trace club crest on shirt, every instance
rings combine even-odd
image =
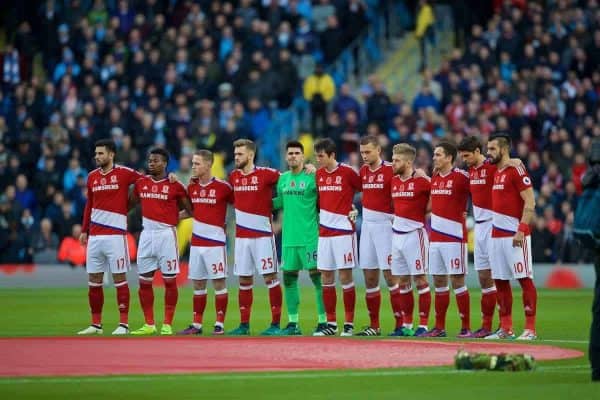
[[[215,189],[211,189],[209,192],[209,197],[214,197],[212,198],[216,197],[216,191]]]
[[[414,190],[414,182],[413,184],[412,182],[408,184],[408,190],[410,191]]]
[[[163,193],[167,194],[169,191],[169,186],[163,186],[162,189],[162,193]]]
[[[453,181],[452,180],[448,180],[446,184],[446,188],[450,189],[450,187],[451,189],[453,185]]]
[[[110,179],[110,182],[113,183],[117,183],[117,177],[116,175],[112,175]]]
[[[295,181],[291,181],[290,183],[290,187],[293,188],[297,185],[296,184]]]
[[[299,187],[302,189],[304,189],[306,185],[305,186],[305,182],[301,181],[299,184]]]
[[[378,174],[377,178],[377,182],[383,182],[384,180],[384,175],[382,174]]]
[[[485,178],[486,176],[486,171],[484,168],[482,171],[481,169],[481,174],[480,174],[482,178]]]
[[[337,176],[335,180],[335,184],[341,184],[342,182],[342,178],[341,176]]]
[[[251,179],[251,184],[253,185],[257,185],[258,183],[258,178],[257,176],[253,176]]]

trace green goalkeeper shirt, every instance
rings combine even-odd
[[[283,209],[282,243],[283,247],[302,246],[309,246],[316,245],[318,238],[318,224],[317,191],[316,183],[314,174],[308,174],[304,170],[299,173],[294,174],[290,171],[283,173],[278,180],[277,189],[277,196],[273,201],[273,205],[275,209]]]

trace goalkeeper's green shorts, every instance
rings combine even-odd
[[[317,268],[317,243],[313,245],[305,246],[291,246],[282,248],[282,260],[281,267],[283,271],[291,271],[312,270]]]

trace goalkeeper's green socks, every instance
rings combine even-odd
[[[284,295],[289,321],[289,322],[298,323],[299,317],[298,315],[299,299],[298,274],[290,273],[284,271],[283,275],[283,279],[285,291]]]
[[[318,324],[326,323],[327,321],[323,299],[321,278],[321,274],[318,272],[316,273],[310,273],[310,277],[315,289],[315,295],[317,308],[318,318]]]

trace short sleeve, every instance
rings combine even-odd
[[[518,167],[514,169],[513,174],[513,182],[519,193],[532,187],[532,183],[531,179],[527,173],[524,167]]]

